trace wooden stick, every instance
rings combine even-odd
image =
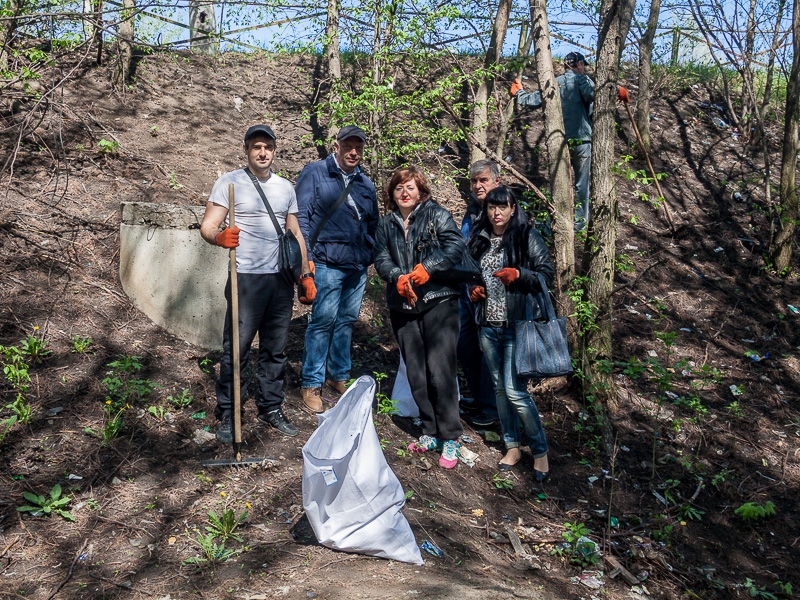
[[[658,179],[656,175],[646,148],[645,147],[639,131],[633,116],[628,102],[623,102],[637,138],[640,147],[646,159],[647,163],[660,197],[662,197],[664,209],[672,234],[675,235],[676,231],[672,216],[665,196],[662,190]]]
[[[231,247],[230,252],[231,307],[232,315],[232,343],[233,365],[233,388],[234,404],[233,425],[234,435],[233,448],[236,461],[241,461],[241,453],[240,448],[242,439],[241,430],[241,399],[240,366],[239,331],[238,284],[236,265],[236,249]],[[235,228],[235,209],[234,184],[230,183],[228,187],[229,195],[229,227]]]
[[[551,214],[555,215],[555,209],[553,205],[544,193],[513,166],[504,160],[491,150],[484,144],[478,141],[464,126],[452,107],[440,96],[439,101],[454,120],[465,136],[470,143],[477,147],[493,160],[511,173],[530,189],[547,207]]]

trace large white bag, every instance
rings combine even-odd
[[[371,408],[375,391],[375,380],[364,375],[352,385],[331,410],[318,415],[319,426],[302,449],[304,461],[302,486],[304,510],[319,542],[329,548],[419,564],[423,562],[412,531],[402,512],[405,500],[401,484],[386,462],[373,424]]]

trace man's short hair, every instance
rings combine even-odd
[[[567,54],[564,60],[565,65],[570,68],[575,68],[581,61],[586,65],[586,60],[585,56],[578,52],[571,52]]]
[[[497,179],[500,175],[500,170],[497,164],[491,160],[487,159],[481,159],[473,163],[470,168],[469,173],[470,178],[477,176],[487,170],[489,169],[492,179]]]

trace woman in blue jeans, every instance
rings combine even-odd
[[[468,243],[469,252],[480,263],[486,286],[473,286],[470,290],[470,300],[482,303],[482,310],[478,311],[480,322],[480,345],[492,376],[496,392],[497,406],[507,452],[498,465],[499,470],[509,470],[521,459],[519,423],[524,428],[534,460],[534,479],[544,481],[549,475],[546,438],[537,407],[527,389],[527,381],[517,375],[515,363],[515,321],[525,320],[529,294],[535,294],[541,290],[537,274],[542,274],[549,288],[554,274],[545,243],[535,228],[525,224],[513,191],[505,186],[499,186],[486,195],[484,212],[475,227]],[[533,318],[538,318],[540,309],[537,302],[533,302]]]

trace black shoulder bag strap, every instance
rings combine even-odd
[[[309,243],[309,247],[312,251],[317,241],[319,234],[333,214],[342,204],[346,198],[347,198],[355,183],[356,177],[360,177],[360,173],[359,175],[354,176],[350,183],[343,190],[336,201],[328,211],[312,233]]]
[[[249,167],[244,169],[245,173],[248,175],[258,192],[272,220],[274,227],[279,238],[285,235],[284,231],[280,226],[278,221],[256,177],[250,170]]]

